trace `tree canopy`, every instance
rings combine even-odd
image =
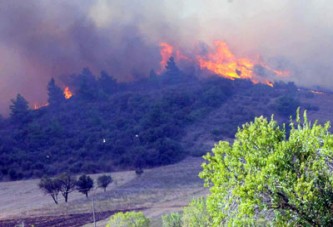
[[[206,186],[210,187],[211,193],[208,197],[207,205],[215,226],[226,225],[257,225],[261,223],[288,226],[333,226],[333,178],[332,174],[333,158],[333,136],[329,131],[330,124],[321,125],[316,122],[312,124],[307,118],[305,111],[302,120],[297,112],[296,120],[290,122],[290,130],[288,134],[285,126],[279,126],[272,116],[271,121],[263,117],[258,117],[253,122],[244,124],[238,131],[233,145],[226,141],[221,141],[213,148],[212,153],[208,153],[205,157],[206,161],[203,165],[203,171],[199,174],[205,181]]]
[[[82,193],[86,195],[87,199],[88,198],[88,194],[90,190],[94,187],[94,182],[90,176],[85,175],[81,175],[77,181],[76,184],[77,190]]]

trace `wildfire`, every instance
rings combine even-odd
[[[158,72],[159,73],[160,73],[164,70],[165,66],[166,65],[168,60],[171,56],[173,52],[173,46],[165,42],[161,42],[163,43],[160,43],[161,51],[160,49],[161,58],[162,58],[160,62],[160,68]]]
[[[254,83],[263,83],[269,86],[273,87],[273,81],[268,80],[266,76],[261,75],[255,70],[256,66],[260,66],[264,71],[268,73],[272,76],[283,77],[289,76],[289,71],[283,71],[274,69],[264,62],[257,57],[256,59],[242,58],[237,57],[230,49],[226,43],[222,41],[215,41],[213,50],[211,50],[208,54],[204,55],[197,55],[193,58],[188,57],[178,50],[176,50],[173,46],[169,44],[164,42],[160,43],[161,51],[161,57],[160,68],[159,73],[161,73],[165,67],[170,56],[174,55],[177,61],[188,61],[195,62],[202,70],[206,70],[210,71],[219,76],[227,78],[232,80],[237,79],[250,79]]]
[[[64,90],[64,96],[66,99],[70,99],[73,95],[73,94],[67,85]]]
[[[33,109],[36,110],[41,109],[39,108],[45,107],[49,105],[48,103],[42,104],[35,103],[33,106]]]
[[[251,60],[243,58],[237,59],[234,55],[230,50],[226,43],[220,41],[216,41],[215,44],[216,49],[214,53],[208,54],[206,57],[198,56],[197,57],[198,62],[201,69],[206,69],[213,72],[218,75],[225,77],[229,79],[234,79],[238,78],[251,79],[254,66],[254,64]]]

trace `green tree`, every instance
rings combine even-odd
[[[43,177],[40,181],[38,185],[41,190],[46,194],[49,194],[52,198],[54,200],[55,204],[58,204],[58,195],[60,191],[61,187],[60,181],[57,179],[52,179],[48,177]]]
[[[99,176],[97,180],[98,187],[100,187],[104,189],[104,193],[106,190],[106,189],[108,186],[112,181],[112,177],[107,175],[101,175],[103,176]]]
[[[86,175],[81,175],[83,176],[80,176],[76,183],[77,190],[82,193],[86,195],[87,199],[88,198],[88,194],[90,190],[94,187],[94,183],[91,177]]]
[[[302,121],[297,112],[296,121],[291,121],[290,126],[291,130],[289,136],[286,135],[285,127],[280,127],[272,117],[270,121],[263,117],[258,117],[253,122],[244,124],[237,132],[235,140],[232,145],[225,141],[221,141],[213,148],[212,153],[208,153],[204,158],[208,161],[203,164],[203,171],[199,174],[205,181],[205,185],[210,187],[211,193],[208,197],[207,205],[210,213],[213,217],[214,226],[227,225],[257,225],[261,219],[268,223],[281,226],[295,226],[299,225],[310,226],[333,226],[333,179],[331,167],[333,163],[333,137],[329,130],[329,123],[322,125],[309,122],[305,113]]]
[[[111,217],[109,221],[106,226],[107,227],[149,227],[149,224],[150,222],[148,218],[146,218],[142,212],[135,212],[131,211],[133,212],[127,212],[125,213],[121,212],[117,213]]]
[[[16,99],[12,99],[11,102],[10,108],[11,112],[10,113],[10,117],[12,121],[21,123],[25,123],[29,120],[30,116],[30,112],[29,105],[27,101],[22,95],[18,94],[17,93]]]
[[[58,105],[66,100],[65,99],[62,89],[55,84],[55,80],[52,78],[49,82],[47,87],[48,93],[48,102],[50,106],[54,106]]]

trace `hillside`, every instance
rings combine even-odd
[[[317,95],[308,90],[299,91],[293,83],[278,82],[272,87],[262,84],[254,84],[246,79],[230,80],[215,76],[206,78],[197,78],[183,74],[175,65],[160,76],[152,74],[149,78],[129,83],[118,83],[110,76],[103,71],[100,76],[93,75],[88,69],[84,69],[80,74],[69,77],[68,81],[73,93],[72,97],[65,99],[60,89],[52,79],[48,85],[49,104],[36,110],[29,109],[24,97],[19,95],[12,101],[10,118],[2,120],[0,124],[0,180],[14,180],[58,174],[62,172],[79,173],[90,173],[151,167],[175,163],[189,155],[200,156],[210,150],[214,143],[221,139],[232,139],[239,126],[259,115],[270,116],[273,112],[280,122],[287,122],[298,106],[309,107],[310,111],[317,111]]]

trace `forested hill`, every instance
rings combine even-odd
[[[0,180],[11,180],[57,174],[66,171],[73,173],[90,173],[123,169],[143,168],[173,163],[179,161],[188,155],[201,155],[208,151],[199,146],[193,145],[192,141],[210,137],[217,140],[223,137],[232,137],[238,126],[259,114],[269,115],[274,112],[280,120],[288,120],[289,116],[300,105],[296,86],[291,83],[276,83],[274,88],[260,84],[255,85],[246,80],[229,80],[214,76],[204,79],[200,79],[183,74],[170,60],[166,72],[157,76],[153,71],[148,78],[133,83],[119,83],[106,73],[96,76],[86,69],[76,76],[71,76],[69,85],[73,93],[71,98],[65,99],[62,91],[52,79],[47,86],[49,98],[47,106],[31,111],[26,100],[20,95],[12,100],[10,117],[0,121]],[[223,125],[200,126],[203,119],[211,119],[207,122],[214,122],[214,118],[220,119],[224,117]],[[201,132],[195,138],[191,137],[194,132]]]

